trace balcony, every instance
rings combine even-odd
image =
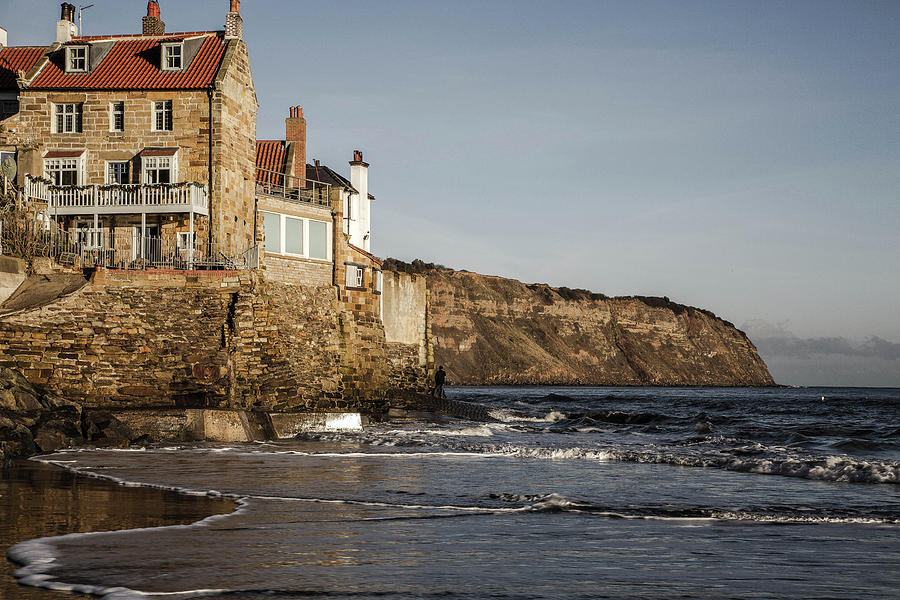
[[[50,216],[149,214],[172,214],[177,213],[209,216],[209,201],[206,187],[196,183],[117,185],[55,186],[42,179],[26,176],[25,193],[28,198],[48,203]]]
[[[317,205],[326,207],[330,207],[330,185],[309,179],[301,179],[278,172],[261,169],[257,169],[256,176],[256,190],[257,194],[290,201]]]

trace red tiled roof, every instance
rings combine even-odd
[[[199,31],[195,32],[183,32],[164,34],[156,36],[141,34],[128,34],[84,36],[76,36],[72,38],[72,43],[102,41],[110,41],[122,39],[146,38],[155,39],[158,41],[173,41],[181,40],[192,37],[197,37],[209,35],[216,35],[220,33],[216,31]]]
[[[257,142],[256,164],[257,170],[257,181],[268,183],[283,184],[281,178],[274,177],[272,172],[284,174],[286,170],[287,144],[283,141],[278,140],[268,141],[261,140]],[[273,181],[273,179],[278,179],[278,181]]]
[[[104,40],[115,41],[114,45],[98,67],[88,73],[65,74],[60,61],[52,60],[43,69],[29,87],[40,89],[200,89],[208,87],[213,83],[225,51],[225,41],[220,31],[198,34],[168,34],[164,36],[114,36],[83,38],[76,38],[77,41]],[[202,36],[206,37],[197,55],[183,72],[163,72],[158,63],[158,55],[153,52],[162,42]]]
[[[22,70],[29,71],[46,51],[46,47],[8,47],[0,49],[0,90],[5,90],[18,89],[17,80],[17,71]]]

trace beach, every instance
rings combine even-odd
[[[37,538],[80,532],[117,530],[191,523],[220,512],[230,512],[235,507],[231,501],[187,497],[176,493],[137,487],[127,487],[82,475],[76,475],[62,468],[27,460],[19,460],[0,468],[0,546],[4,551],[15,543]],[[5,560],[0,596],[6,600],[45,600],[61,597],[56,593],[19,585],[12,576],[17,566]]]
[[[57,530],[128,530],[20,543],[9,550],[38,582],[118,600],[163,594],[168,598],[226,597],[253,600],[312,597],[407,600],[438,597],[460,599],[681,598],[891,598],[899,585],[900,451],[896,441],[899,390],[688,388],[455,388],[450,397],[489,406],[490,421],[381,422],[360,430],[310,433],[293,440],[234,444],[173,444],[140,448],[61,451],[35,460],[102,481],[74,480],[82,491],[56,507],[65,515],[89,504],[79,494],[98,494],[103,508]],[[17,540],[53,532],[53,515],[35,513]]]

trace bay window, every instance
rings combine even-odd
[[[44,169],[45,177],[51,181],[53,185],[60,186],[75,186],[80,185],[81,177],[81,160],[78,158],[53,158],[44,160]]]
[[[142,176],[142,182],[146,184],[167,184],[175,182],[175,156],[147,156],[142,158],[142,165],[143,169]]]
[[[263,212],[263,221],[265,233],[265,249],[267,253],[323,260],[330,260],[330,252],[329,239],[331,235],[330,223],[311,219],[269,212]]]

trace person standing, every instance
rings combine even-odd
[[[443,388],[446,377],[446,373],[444,370],[443,366],[439,366],[438,370],[435,374],[434,380],[435,382],[435,386],[432,393],[433,397],[440,398],[446,398]]]

